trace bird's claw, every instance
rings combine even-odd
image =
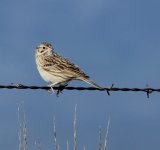
[[[51,88],[47,91],[52,94],[56,92],[55,91],[52,86],[49,87]]]

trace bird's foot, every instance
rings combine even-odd
[[[51,88],[47,91],[52,94],[55,93],[55,89],[52,88],[57,84],[57,83],[58,82],[47,85]]]
[[[56,92],[55,91],[52,86],[48,86],[51,88],[47,91],[52,94]]]

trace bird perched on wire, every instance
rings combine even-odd
[[[88,75],[87,75],[76,65],[69,60],[61,56],[54,51],[54,49],[50,43],[44,42],[40,44],[36,47],[35,58],[38,70],[42,78],[46,81],[50,83],[50,85],[49,85],[53,91],[53,89],[52,87],[56,86],[63,87],[63,88],[69,84],[67,83],[73,80],[81,80],[90,84],[99,89],[103,89],[104,88],[100,86],[91,80],[90,80]]]

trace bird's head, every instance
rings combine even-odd
[[[36,47],[36,54],[39,55],[47,55],[45,56],[50,55],[52,54],[54,49],[53,48],[51,44],[46,42],[44,42],[40,44]]]

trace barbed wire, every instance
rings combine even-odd
[[[114,87],[114,84],[113,84],[109,87],[105,87],[101,89],[94,87],[68,87],[70,86],[62,87],[52,87],[53,90],[57,90],[57,96],[62,90],[66,89],[64,90],[77,90],[84,91],[82,90],[96,91],[94,90],[101,91],[106,91],[109,96],[111,91],[116,92],[114,91],[130,92],[128,91],[135,92],[144,92],[146,93],[148,98],[150,97],[148,96],[154,92],[160,92],[160,89],[159,88],[155,89],[157,88],[151,88],[147,86],[148,87],[142,88],[120,88]],[[37,89],[46,90],[51,90],[51,87],[47,86],[30,86],[19,84],[15,84],[17,85],[10,84],[12,85],[0,85],[0,89],[26,89],[39,90]]]

